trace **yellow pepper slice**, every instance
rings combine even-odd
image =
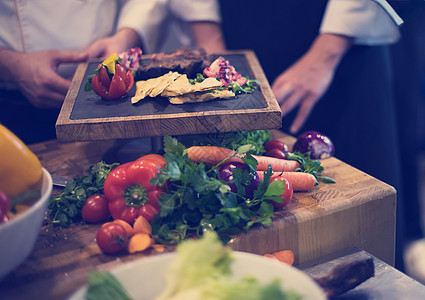
[[[25,192],[31,188],[35,184],[39,181],[42,175],[42,166],[37,156],[14,134],[4,126],[0,124],[0,190],[4,191],[10,199],[20,194]]]
[[[103,60],[102,65],[106,66],[111,74],[115,74],[115,68],[116,60],[119,58],[116,53],[113,53],[111,56],[104,61]]]

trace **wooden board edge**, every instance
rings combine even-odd
[[[113,139],[136,138],[170,135],[182,135],[203,134],[215,132],[223,132],[268,129],[275,129],[281,127],[281,117],[280,112],[270,112],[265,115],[261,112],[245,113],[244,118],[249,118],[250,122],[246,122],[253,128],[242,128],[235,124],[229,124],[230,121],[225,117],[229,114],[211,116],[200,114],[189,116],[183,119],[172,117],[166,119],[162,118],[152,119],[133,119],[119,120],[113,123],[114,125],[110,127],[110,123],[98,120],[92,123],[80,122],[69,123],[65,125],[57,124],[57,139],[61,142],[69,142],[84,141],[101,140],[96,132],[103,132],[105,139]],[[175,125],[181,123],[187,126],[178,126],[179,130],[178,132],[174,129]],[[137,134],[131,134],[131,132],[137,132]],[[174,123],[174,126],[169,125]]]
[[[56,128],[61,125],[66,124],[70,120],[70,116],[75,103],[76,96],[77,96],[86,72],[88,66],[88,62],[80,63],[77,68],[73,78],[76,80],[72,80],[71,85],[65,98],[58,117],[56,124]]]

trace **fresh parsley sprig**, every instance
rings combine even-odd
[[[58,196],[53,196],[49,199],[48,210],[49,217],[51,218],[53,224],[57,224],[63,227],[69,227],[69,225],[81,219],[81,209],[85,203],[86,199],[92,195],[100,193],[103,193],[103,187],[106,178],[112,169],[119,165],[119,163],[109,164],[102,161],[90,167],[87,175],[75,178],[67,183],[63,191]]]
[[[335,183],[335,180],[329,177],[321,175],[324,169],[319,160],[314,160],[310,158],[310,152],[305,153],[305,154],[298,152],[290,153],[289,151],[286,155],[287,159],[292,160],[298,161],[300,163],[301,167],[296,170],[297,171],[309,173],[313,175],[316,179],[316,184],[318,184],[318,181],[321,180],[326,183]]]

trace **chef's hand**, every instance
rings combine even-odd
[[[138,33],[132,29],[128,28],[123,28],[112,36],[97,40],[87,48],[84,52],[90,59],[97,58],[106,58],[115,53],[118,55],[123,52],[135,47],[141,47],[142,42],[140,37]]]
[[[215,53],[220,53],[226,50],[224,39],[221,29],[220,25],[214,22],[208,22],[201,21],[195,22],[190,23],[190,25],[195,42],[197,48],[203,48],[208,54]]]
[[[86,56],[74,51],[56,50],[49,50],[25,53],[4,49],[0,49],[0,65],[4,71],[0,77],[0,81],[10,82],[18,85],[21,91],[25,96],[34,106],[42,108],[57,108],[61,106],[71,83],[71,79],[67,79],[60,76],[56,72],[60,64],[65,63],[77,63],[87,60]]]
[[[290,132],[293,134],[297,133],[307,119],[315,105],[327,90],[331,83],[336,69],[340,61],[352,44],[352,38],[329,34],[322,34],[317,37],[309,51],[287,70],[278,76],[272,85],[272,90],[282,110],[283,117],[285,116],[298,106],[299,106],[297,114],[290,128]]]

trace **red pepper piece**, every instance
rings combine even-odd
[[[163,157],[159,155],[147,155],[132,162],[126,163],[114,169],[107,177],[104,184],[104,193],[109,202],[108,205],[111,216],[115,219],[121,219],[132,225],[137,217],[141,215],[146,218],[149,222],[153,220],[155,214],[159,213],[159,206],[158,202],[160,196],[164,191],[162,187],[154,186],[150,184],[150,180],[154,177],[165,164]]]

